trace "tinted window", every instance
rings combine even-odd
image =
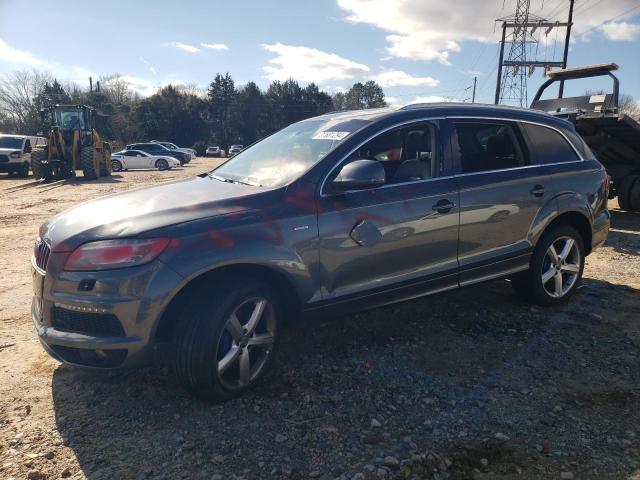
[[[555,130],[542,126],[530,124],[522,124],[532,144],[532,148],[536,156],[536,163],[545,164],[567,162],[579,160],[579,157],[571,146],[563,136]]]
[[[385,169],[387,184],[415,181],[435,177],[441,174],[442,168],[436,150],[436,130],[435,125],[428,123],[422,123],[411,126],[398,128],[381,134],[363,145],[349,157],[347,161],[353,161],[359,159],[371,159],[380,161]]]
[[[455,122],[454,147],[457,151],[463,173],[469,173],[513,168],[525,165],[525,162],[518,138],[512,126],[508,124],[496,123],[464,122]]]
[[[567,136],[572,144],[576,147],[584,159],[589,160],[596,158],[594,154],[589,147],[578,133],[567,129],[563,131]]]

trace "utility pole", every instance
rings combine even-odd
[[[504,51],[506,39],[506,28],[507,24],[505,20],[502,25],[502,35],[500,47],[498,70],[496,82],[495,98],[494,102],[496,105],[499,104],[500,99],[501,85],[502,77],[502,73],[504,58]]]
[[[567,67],[568,54],[572,23],[573,17],[573,13],[575,0],[570,0],[570,5],[566,33],[564,49],[563,58],[563,62],[562,69]],[[562,98],[564,90],[564,80],[560,80],[558,98]]]
[[[472,103],[475,103],[476,91],[477,80],[477,76],[474,76],[473,88],[472,97]]]

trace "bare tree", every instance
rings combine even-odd
[[[19,133],[36,133],[39,123],[39,114],[36,100],[42,93],[46,84],[52,83],[54,79],[50,73],[36,70],[30,71],[25,70],[14,72],[0,77],[0,114],[5,120],[5,124],[13,124],[13,130]]]
[[[640,104],[634,100],[632,96],[627,94],[621,94],[619,98],[619,113],[623,113],[631,117],[636,119],[640,119]]]
[[[133,93],[129,83],[125,80],[124,80],[120,74],[112,74],[105,76],[100,76],[100,83],[102,92],[108,99],[111,103],[118,104],[127,104],[131,103],[133,97]]]

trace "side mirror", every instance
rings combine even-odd
[[[380,162],[376,160],[364,159],[358,159],[343,166],[331,184],[338,190],[361,189],[373,188],[381,186],[386,183],[386,176],[384,168]]]

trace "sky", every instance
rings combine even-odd
[[[217,72],[229,72],[238,86],[253,80],[264,89],[271,81],[293,78],[303,84],[314,82],[330,93],[347,89],[356,81],[376,80],[383,88],[391,105],[443,100],[470,101],[473,76],[477,76],[476,101],[492,103],[495,89],[500,23],[494,20],[513,14],[516,0],[268,0],[92,1],[0,0],[0,75],[23,69],[49,70],[62,81],[71,81],[87,87],[89,78],[118,73],[145,97],[168,83],[194,84],[205,89]],[[640,0],[576,0],[569,66],[615,61],[620,67],[621,91],[640,100]],[[561,60],[565,29],[554,28],[533,46],[538,59]],[[570,0],[531,0],[530,13],[550,20],[566,21]],[[597,81],[580,81],[567,86],[567,94],[579,94],[588,89],[607,89],[611,84],[604,79]],[[543,70],[538,68],[529,79],[529,100],[544,79]]]

